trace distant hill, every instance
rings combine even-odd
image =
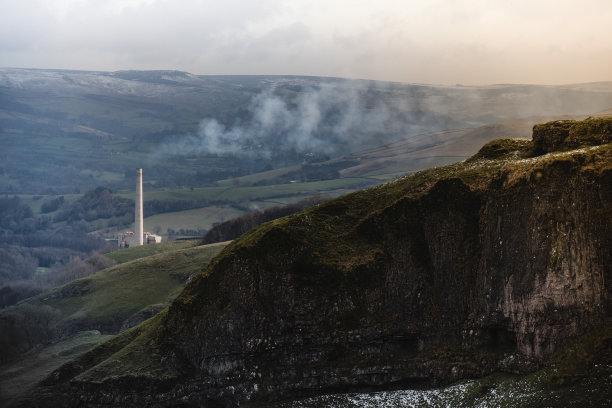
[[[479,150],[481,146],[495,139],[504,138],[530,138],[534,124],[561,119],[583,119],[590,115],[567,115],[557,116],[551,115],[512,119],[481,126],[477,128],[422,135],[421,140],[427,138],[429,141],[429,145],[415,143],[414,138],[409,138],[376,148],[356,153],[343,159],[347,160],[358,158],[359,163],[354,166],[348,167],[340,171],[341,176],[346,177],[365,176],[379,174],[383,171],[390,174],[396,173],[401,174],[452,163],[469,158]]]
[[[314,77],[278,76],[199,76],[179,71],[138,71],[96,72],[0,68],[0,142],[3,147],[0,157],[0,193],[71,193],[88,190],[101,185],[113,188],[131,188],[134,167],[144,167],[146,188],[195,187],[209,185],[217,181],[272,169],[319,162],[415,136],[411,144],[422,147],[431,144],[427,137],[417,136],[457,129],[473,128],[498,121],[540,115],[586,114],[610,108],[612,104],[612,83],[558,86],[504,85],[476,87],[456,87],[407,84]],[[424,164],[417,158],[413,168]]]
[[[583,119],[590,115],[564,115],[560,116],[539,116],[506,120],[474,128],[452,130],[415,135],[372,148],[359,151],[333,159],[314,164],[308,164],[270,171],[218,182],[221,185],[258,185],[295,179],[300,180],[327,174],[335,178],[358,177],[369,177],[382,180],[389,179],[428,168],[450,164],[467,159],[478,151],[482,145],[499,138],[530,138],[534,125],[556,119]],[[594,115],[607,116],[605,111]]]
[[[518,406],[608,406],[611,399],[610,369],[612,333],[609,320],[611,294],[609,286],[612,238],[612,118],[596,118],[583,121],[556,121],[534,127],[533,139],[498,139],[484,145],[476,155],[461,163],[430,169],[372,188],[337,198],[293,216],[266,223],[235,240],[189,284],[166,311],[63,366],[44,381],[29,401],[33,405],[47,397],[68,405],[85,401],[89,404],[215,406],[261,406],[311,395],[379,388],[420,388],[488,375],[495,372],[532,373],[516,382],[493,377],[454,393],[455,403],[512,405],[516,396]]]

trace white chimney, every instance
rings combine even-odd
[[[143,244],[143,237],[144,233],[143,226],[143,207],[142,184],[142,168],[138,168],[137,171],[136,192],[135,207],[135,245],[142,246]]]

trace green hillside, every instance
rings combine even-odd
[[[105,256],[115,261],[119,264],[167,252],[191,248],[197,245],[197,240],[182,240],[178,241],[164,242],[152,245],[137,246],[107,253]]]
[[[42,379],[61,365],[79,356],[98,343],[111,338],[119,331],[135,325],[164,309],[181,291],[189,277],[200,272],[203,267],[226,246],[227,242],[196,247],[194,239],[129,248],[106,255],[117,261],[118,265],[85,278],[76,280],[35,298],[29,299],[10,309],[0,312],[0,320],[21,310],[25,313],[36,311],[41,307],[50,307],[56,320],[48,322],[62,339],[50,344],[43,344],[23,355],[17,360],[0,366],[0,401],[7,401]],[[26,326],[29,322],[15,322]]]
[[[130,318],[137,322],[151,316],[164,308],[180,293],[189,277],[197,273],[215,256],[223,249],[225,243],[220,244],[182,249],[165,252],[128,261],[85,278],[76,280],[45,294],[39,296],[28,302],[37,305],[47,305],[59,311],[62,317],[58,325],[68,331],[91,329],[97,329],[105,333],[116,333],[124,326],[134,325],[129,322]],[[138,256],[143,252],[153,252],[155,245],[144,246],[141,251],[131,251],[129,255]],[[120,261],[122,253],[117,253]]]
[[[0,401],[6,403],[20,394],[27,394],[28,389],[43,379],[63,364],[75,359],[96,345],[114,337],[113,335],[104,335],[95,330],[79,332],[69,338],[57,342],[41,349],[37,349],[24,355],[15,363],[0,366]]]

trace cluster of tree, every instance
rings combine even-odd
[[[18,281],[4,286],[0,287],[0,308],[4,308],[15,304],[22,300],[35,296],[42,292],[29,281]]]
[[[60,312],[47,305],[41,305],[35,300],[15,304],[20,300],[31,297],[76,279],[90,275],[100,270],[113,266],[115,262],[99,253],[95,253],[85,261],[78,257],[72,257],[64,263],[58,263],[54,265],[45,273],[34,276],[29,279],[11,283],[0,287],[0,306],[4,309],[0,310],[0,363],[5,362],[41,344],[48,344],[57,338],[57,324],[62,317]]]
[[[6,232],[0,236],[0,243],[16,245],[32,248],[42,248],[46,247],[63,248],[81,252],[90,252],[96,250],[102,250],[106,242],[94,236],[89,235],[86,231],[83,231],[79,228],[72,225],[68,225],[62,227],[35,231],[27,234],[14,234]]]
[[[164,200],[155,199],[153,200],[148,200],[143,202],[143,212],[145,217],[162,213],[182,211],[192,209],[206,207],[212,205],[220,205],[230,203],[226,200],[207,200],[203,199],[195,200],[176,200],[162,199]]]
[[[22,232],[29,232],[31,224],[30,220],[34,220],[32,211],[30,207],[22,202],[20,198],[16,196],[9,198],[0,198],[0,229],[10,230],[17,233]]]
[[[0,244],[0,272],[0,282],[3,282],[22,279],[28,279],[34,276],[38,265],[38,261],[31,253],[28,248],[24,248],[19,246],[13,245]]]
[[[340,170],[358,164],[358,162],[352,161],[338,161],[340,162],[328,163],[308,163],[303,165],[298,169],[284,174],[275,178],[274,183],[282,183],[296,180],[298,181],[305,182],[327,180],[340,178]]]
[[[96,272],[110,267],[114,265],[115,261],[97,252],[96,252],[84,261],[81,256],[73,255],[65,260],[61,260],[55,263],[43,273],[35,273],[36,269],[36,258],[30,258],[27,267],[30,269],[23,269],[23,277],[13,274],[19,279],[10,279],[4,280],[0,286],[0,309],[14,304],[21,300],[34,296],[62,285],[76,279],[88,276]]]
[[[66,262],[55,264],[44,274],[37,275],[34,280],[36,285],[42,289],[42,291],[46,291],[77,279],[88,276],[96,272],[110,267],[116,264],[115,261],[97,252],[85,260],[75,256],[71,257]]]
[[[175,240],[180,237],[201,237],[208,232],[206,229],[183,229],[175,230],[171,228],[168,228],[166,233],[169,241]]]
[[[56,336],[56,327],[57,323],[61,317],[61,313],[55,309],[47,305],[36,305],[26,303],[4,310],[0,314],[0,362],[4,363],[33,348],[40,344],[46,344],[51,342]]]
[[[42,203],[41,208],[41,213],[45,214],[56,211],[57,210],[63,205],[64,201],[64,196],[58,196],[60,197],[52,198]]]
[[[216,225],[203,236],[200,244],[206,244],[231,240],[235,239],[254,227],[266,222],[296,213],[326,201],[329,198],[317,195],[291,204],[283,206],[275,206],[262,210],[250,211],[238,217]]]
[[[5,243],[0,243],[0,288],[9,286],[16,288],[22,287],[17,292],[31,293],[28,289],[22,286],[33,286],[33,280],[36,275],[38,267],[44,268],[55,267],[62,265],[72,258],[77,257],[86,258],[89,251],[79,251],[68,248],[39,247],[33,248]],[[0,307],[10,303],[0,301]],[[40,288],[40,284],[36,284],[35,287]],[[23,296],[19,299],[29,297],[30,296]]]
[[[54,222],[62,222],[60,221],[74,222],[84,220],[89,222],[97,219],[121,216],[133,212],[134,206],[134,201],[129,199],[113,196],[111,190],[105,187],[97,187],[96,189],[89,191],[82,197],[71,205],[61,210],[54,218]]]
[[[35,217],[30,207],[24,203],[18,196],[10,198],[0,198],[0,288],[9,287],[5,289],[2,296],[6,299],[14,299],[10,301],[2,301],[1,306],[20,299],[31,296],[33,292],[42,290],[47,285],[33,281],[38,267],[49,267],[53,265],[63,265],[73,257],[78,256],[85,259],[95,251],[100,251],[104,249],[106,242],[88,234],[88,225],[83,220],[59,227],[52,224],[49,216]]]

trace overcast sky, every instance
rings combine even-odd
[[[83,69],[87,70],[174,69],[200,74],[289,74],[361,78],[416,83],[465,84],[519,83],[560,84],[612,80],[612,2],[608,0],[375,0],[16,0],[0,0],[0,67]]]

